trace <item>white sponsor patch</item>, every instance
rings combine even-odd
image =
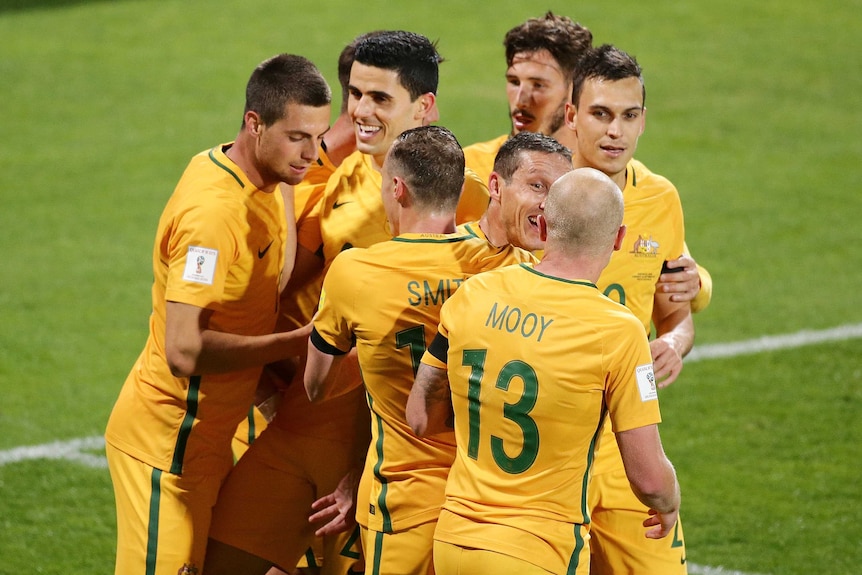
[[[636,378],[642,401],[644,402],[658,399],[657,398],[657,390],[653,368],[653,364],[647,364],[636,367]]]
[[[213,285],[216,264],[218,256],[218,250],[211,249],[195,246],[189,246],[183,275],[183,279],[189,281],[209,285]]]

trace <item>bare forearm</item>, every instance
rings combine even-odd
[[[446,422],[449,416],[451,401],[447,375],[446,371],[425,364],[421,364],[408,400],[406,412],[408,422],[416,435],[422,437],[449,430]]]
[[[690,308],[687,304],[680,305],[667,301],[667,296],[657,294],[654,307],[653,321],[656,332],[656,339],[662,339],[672,347],[681,358],[688,354],[693,347],[695,336],[695,330]]]
[[[260,366],[304,353],[308,334],[306,327],[289,332],[284,332],[258,336],[250,336],[207,330],[201,331],[199,346],[190,345],[180,352],[184,355],[184,361],[179,371],[185,376],[213,373],[222,373]]]

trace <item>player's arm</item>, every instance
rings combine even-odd
[[[216,331],[209,328],[212,311],[189,304],[167,301],[166,306],[166,321],[165,344],[167,361],[172,374],[179,378],[209,373],[222,373],[260,366],[289,357],[302,354],[311,329],[310,325],[291,331],[256,336],[242,335]]]
[[[432,366],[421,362],[408,401],[406,411],[407,421],[417,436],[422,437],[451,430],[451,426],[447,424],[451,410],[451,403],[447,370],[443,368]]]
[[[409,396],[406,410],[407,420],[416,435],[421,437],[451,430],[453,426],[451,421],[452,411],[451,396],[447,368],[448,351],[449,345],[446,327],[441,323],[435,336],[422,358]]]
[[[347,353],[328,343],[316,330],[312,328],[311,335],[308,339],[308,354],[305,364],[305,373],[303,377],[305,384],[305,391],[311,401],[321,401],[327,396],[327,392],[334,384],[341,370],[341,364]]]
[[[651,517],[644,522],[644,527],[653,527],[646,532],[646,537],[655,539],[664,537],[670,533],[677,521],[680,503],[680,491],[674,468],[664,453],[657,426],[653,424],[621,432],[615,434],[629,482],[634,493],[643,504],[650,508]]]
[[[666,387],[675,381],[683,367],[683,357],[688,354],[693,345],[695,332],[690,305],[686,302],[672,301],[670,294],[655,292],[652,320],[657,335],[654,340],[649,343],[654,366],[656,380],[660,388]]]

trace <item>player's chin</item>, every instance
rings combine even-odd
[[[308,172],[308,167],[298,168],[291,166],[287,171],[281,174],[281,180],[285,183],[291,185],[297,185],[303,180]]]

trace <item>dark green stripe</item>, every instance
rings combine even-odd
[[[549,275],[542,273],[541,271],[535,270],[533,266],[525,263],[521,263],[520,266],[524,269],[532,273],[549,279],[571,284],[589,286],[597,289],[597,286],[591,282],[575,280],[570,280]]]
[[[248,417],[248,444],[251,445],[254,443],[256,436],[256,432],[254,414],[254,406],[249,408]]]
[[[377,502],[377,509],[382,516],[383,523],[382,528],[383,533],[392,533],[392,522],[390,513],[387,508],[386,497],[388,490],[388,480],[380,472],[383,463],[384,455],[383,450],[384,434],[382,420],[374,410],[373,399],[368,393],[368,402],[372,415],[376,422],[378,434],[378,439],[375,445],[375,449],[377,460],[373,468],[374,477],[381,483],[381,490]]]
[[[309,568],[317,568],[321,566],[316,563],[316,557],[311,546],[305,551],[305,557],[307,564]]]
[[[201,376],[193,376],[189,378],[189,387],[186,400],[187,410],[179,431],[170,472],[179,475],[183,473],[183,467],[184,455],[196,416],[201,380]]]
[[[446,238],[414,238],[396,237],[391,239],[394,241],[408,243],[454,243],[475,238],[476,236],[469,234]]]
[[[594,462],[596,446],[602,434],[607,412],[607,408],[603,399],[603,404],[600,414],[599,423],[594,433],[590,443],[588,454],[586,470],[582,479],[582,489],[581,510],[584,520],[584,524],[590,524],[591,520],[589,510],[587,493],[591,474],[591,468]]]
[[[372,569],[372,575],[380,575],[381,571],[381,567],[380,563],[381,559],[384,533],[379,532],[375,532],[374,559]]]
[[[478,238],[480,237],[479,233],[474,230],[471,224],[464,224],[463,227],[469,234],[473,236]]]
[[[575,547],[567,569],[567,575],[575,575],[579,565],[579,556],[584,546],[585,542],[580,532],[581,528],[581,524],[574,524],[573,528],[575,541]]]
[[[162,470],[154,468],[151,477],[151,490],[148,525],[147,540],[146,565],[146,575],[154,575],[156,568],[156,562],[158,547],[159,514],[160,506],[160,481]]]
[[[356,525],[351,535],[346,542],[340,553],[341,556],[356,560],[360,559],[360,554],[358,550],[353,550],[353,548],[360,536],[360,529],[359,525]]]
[[[227,172],[234,178],[241,188],[244,188],[244,184],[242,180],[237,176],[237,174],[228,167],[216,159],[214,152],[216,148],[213,148],[209,153],[209,157],[211,161],[221,168]]]

